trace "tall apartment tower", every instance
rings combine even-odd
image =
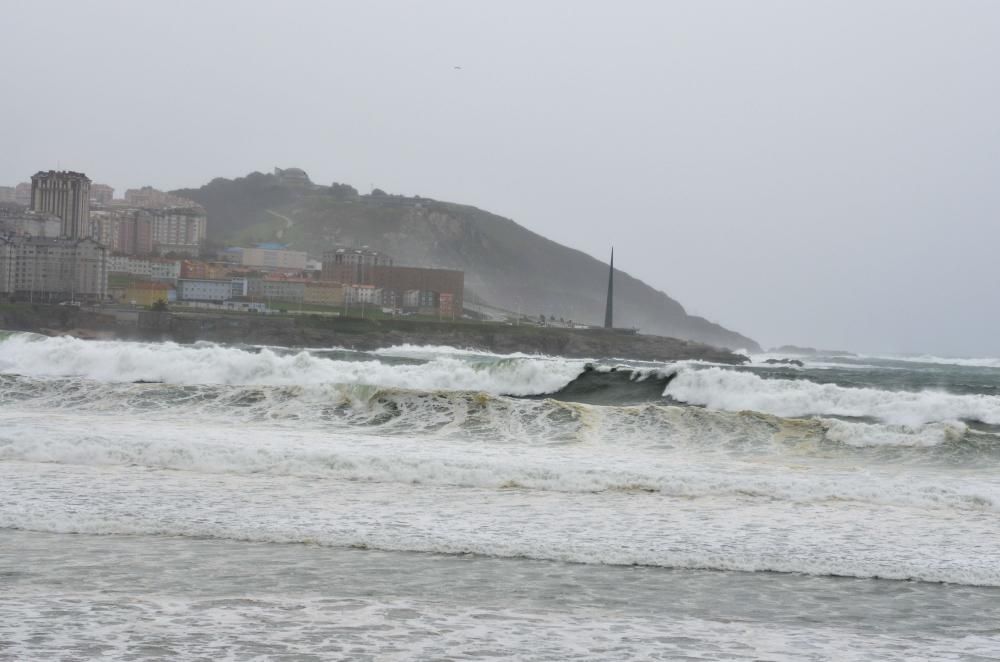
[[[52,214],[62,219],[62,235],[76,239],[82,239],[90,236],[89,206],[90,202],[90,187],[91,181],[85,174],[68,171],[50,171],[46,172],[40,171],[31,177],[31,209],[36,212]]]

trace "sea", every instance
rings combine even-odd
[[[1000,359],[810,355],[801,365],[769,364],[765,355],[744,366],[577,359],[403,346],[368,353],[341,349],[97,341],[0,332],[0,660],[997,660],[1000,652]]]

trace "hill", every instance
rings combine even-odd
[[[197,189],[180,189],[171,193],[196,201],[208,210],[210,239],[218,243],[280,241],[318,258],[324,249],[336,246],[368,246],[392,255],[397,263],[465,270],[467,302],[479,297],[488,303],[534,316],[541,314],[588,323],[602,322],[608,265],[582,252],[553,242],[507,219],[471,206],[415,197],[391,196],[376,189],[371,195],[360,195],[348,185],[319,186],[285,182],[276,175],[255,173],[233,180],[218,178]],[[693,340],[731,349],[760,350],[757,342],[705,319],[687,314],[679,302],[621,271],[616,271],[616,326],[639,328],[642,332]]]

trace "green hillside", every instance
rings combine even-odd
[[[386,195],[377,190],[371,195],[360,195],[351,187],[343,185],[301,187],[282,184],[275,175],[256,173],[233,180],[218,178],[198,189],[183,189],[172,192],[195,201],[207,208],[210,240],[243,243],[281,241],[318,258],[324,249],[337,246],[366,246],[391,254],[397,263],[465,270],[467,290],[496,306],[536,316],[541,314],[588,323],[602,322],[608,265],[586,254],[551,241],[507,219],[470,206],[427,199]],[[758,349],[757,342],[699,317],[689,315],[677,301],[619,270],[616,277],[616,326],[637,327],[643,332],[695,340],[733,349]]]

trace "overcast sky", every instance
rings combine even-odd
[[[0,185],[23,181],[40,168],[77,169],[119,190],[147,184],[169,189],[286,165],[303,167],[317,183],[339,182],[472,204],[514,219],[534,231],[604,259],[613,241],[618,264],[698,313],[770,345],[794,343],[862,351],[1000,355],[1000,2],[947,1],[517,2],[234,2],[105,2],[0,0]]]

